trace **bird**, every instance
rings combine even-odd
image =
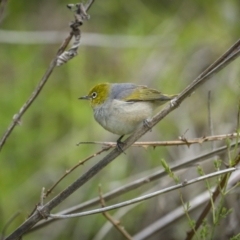
[[[120,135],[117,141],[117,146],[120,151],[122,148],[122,144],[121,140],[124,136],[132,133],[142,124],[147,124],[147,120],[152,116],[155,109],[159,106],[173,99],[177,95],[169,95],[163,94],[159,91],[155,89],[142,85],[138,85],[133,83],[100,83],[95,86],[89,91],[87,95],[78,98],[81,100],[89,100],[91,106],[93,110],[95,120],[105,129],[110,132],[114,134]]]

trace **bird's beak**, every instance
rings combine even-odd
[[[81,99],[86,100],[90,100],[91,98],[91,97],[87,95],[85,96],[80,97],[77,99],[83,100]]]

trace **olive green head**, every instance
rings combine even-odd
[[[108,99],[110,91],[111,85],[108,83],[103,83],[95,86],[89,91],[88,95],[81,97],[78,99],[83,99],[90,100],[91,107],[94,108],[101,105]]]

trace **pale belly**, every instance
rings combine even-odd
[[[106,105],[108,106],[98,108],[94,110],[94,116],[96,120],[102,127],[111,132],[118,135],[124,135],[129,134],[136,130],[143,122],[146,119],[152,116],[154,105],[148,102],[125,102],[117,100],[113,100],[115,101],[111,104]]]

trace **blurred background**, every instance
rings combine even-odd
[[[147,85],[168,94],[177,94],[191,83],[200,73],[232,45],[240,36],[240,4],[238,0],[224,1],[188,0],[180,1],[134,0],[128,1],[96,0],[89,12],[91,18],[81,27],[82,37],[78,56],[63,66],[56,68],[40,95],[23,117],[21,126],[17,126],[9,137],[0,154],[0,231],[4,226],[10,217],[20,210],[20,215],[16,218],[7,230],[8,235],[25,220],[39,200],[42,187],[48,188],[59,179],[66,170],[95,152],[101,150],[101,145],[87,145],[75,146],[80,141],[114,141],[119,137],[104,130],[95,121],[88,102],[77,100],[81,96],[86,95],[91,87],[102,82],[130,82]],[[39,82],[69,30],[69,24],[73,19],[73,14],[66,8],[67,0],[33,1],[8,1],[6,7],[0,29],[0,136],[4,134],[13,117],[29,97]],[[236,131],[239,94],[239,58],[230,65],[201,87],[162,121],[151,131],[139,140],[144,141],[160,141],[175,140],[183,135],[188,139],[210,135],[208,120],[208,92],[211,91],[211,109],[214,134],[226,134]],[[108,192],[134,180],[162,169],[160,159],[164,159],[171,165],[190,159],[211,150],[211,142],[198,145],[173,147],[141,148],[132,147],[114,161],[53,211],[56,212],[98,196],[98,186],[101,182],[103,193]],[[100,214],[85,217],[58,221],[46,227],[25,236],[24,239],[71,239],[123,239],[122,235],[112,227],[102,233],[107,220]],[[136,205],[122,214],[121,223],[132,236],[169,212],[181,205],[178,192],[171,192]],[[152,235],[149,239],[183,239],[189,229],[186,215]],[[166,177],[146,185],[107,203],[108,205],[126,200],[140,195],[153,188],[160,189],[174,184],[172,179]],[[47,201],[64,189],[108,153],[103,153],[80,167],[62,181],[46,200]],[[183,197],[186,202],[206,190],[204,182],[182,189]],[[239,230],[218,227],[215,239],[221,239],[237,234]],[[182,180],[199,176],[195,166],[175,174]],[[227,226],[233,220],[238,227],[240,220],[238,204],[233,218],[229,217],[223,224]],[[206,173],[214,171],[213,161],[208,161],[201,165]],[[239,196],[236,192],[229,196],[229,201],[235,201]],[[213,144],[217,147],[227,144],[223,141]],[[195,210],[192,214],[193,219],[197,218],[199,212]],[[221,159],[227,162],[227,156],[222,155]],[[125,210],[117,210],[109,213],[120,213]]]

